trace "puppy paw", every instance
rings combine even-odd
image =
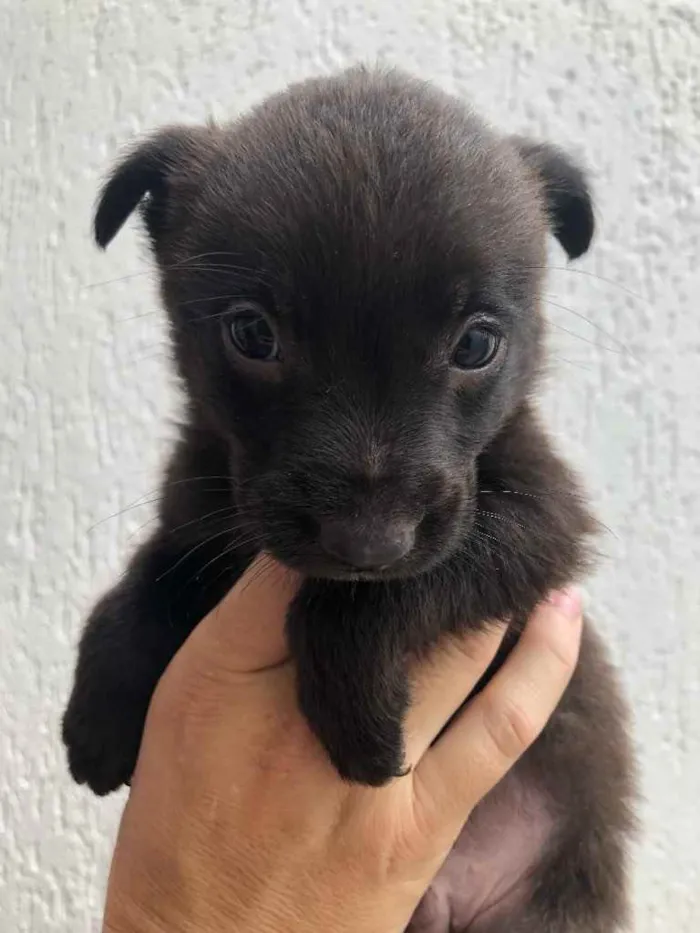
[[[153,572],[126,573],[119,585],[104,595],[91,612],[81,637],[73,687],[62,725],[62,738],[66,747],[70,772],[76,782],[87,785],[95,794],[104,795],[129,782],[136,764],[147,710],[156,684],[172,653],[164,633],[169,632],[147,600]]]
[[[296,663],[299,705],[311,728],[324,747],[340,776],[349,781],[377,787],[407,773],[404,757],[403,722],[409,699],[409,688],[400,631],[389,626],[377,626],[376,618],[393,618],[395,607],[380,602],[387,597],[383,588],[356,586],[351,600],[342,583],[307,581],[288,612],[287,627],[290,647]]]
[[[139,749],[143,722],[142,712],[115,698],[100,697],[78,698],[74,695],[64,716],[62,727],[62,738],[66,747],[70,773],[77,783],[87,785],[95,794],[103,796],[129,783],[134,770]]]
[[[339,750],[329,751],[331,759],[340,776],[347,781],[374,787],[381,787],[396,778],[405,776],[410,770],[405,764],[403,743],[399,729],[398,736],[386,737],[363,743],[362,746],[349,747]]]
[[[338,690],[338,684],[330,681],[320,686],[318,680],[300,684],[299,697],[301,708],[312,729],[326,750],[332,763],[342,778],[348,781],[378,787],[408,772],[405,762],[403,727],[403,714],[406,703],[406,691],[403,679],[398,679],[388,688],[386,682],[384,696],[378,697],[371,691],[352,693],[349,689]]]

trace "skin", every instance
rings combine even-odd
[[[413,699],[405,727],[410,772],[379,789],[349,784],[341,780],[297,708],[293,667],[288,659],[283,626],[287,608],[300,580],[278,564],[274,574],[253,567],[195,630],[164,674],[151,704],[138,763],[116,845],[108,888],[103,933],[219,933],[223,930],[299,933],[401,933],[477,803],[492,789],[539,734],[559,700],[576,666],[582,622],[579,596],[572,589],[555,593],[532,614],[521,640],[499,672],[434,742],[483,674],[499,646],[505,626],[445,642],[412,670]]]

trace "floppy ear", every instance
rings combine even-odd
[[[592,201],[587,180],[583,171],[567,154],[556,147],[543,143],[539,143],[515,136],[512,140],[524,162],[538,175],[542,183],[552,232],[571,259],[576,259],[587,251],[593,236],[595,224]]]
[[[173,176],[184,169],[193,160],[201,146],[201,131],[182,127],[170,127],[162,130],[139,144],[118,163],[100,193],[95,214],[93,229],[96,242],[102,249],[108,245],[129,216],[144,198],[143,215],[147,230],[153,243],[163,230],[169,214],[169,201]]]

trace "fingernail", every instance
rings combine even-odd
[[[582,606],[582,597],[579,589],[575,587],[568,587],[562,590],[556,590],[551,592],[548,597],[548,601],[559,609],[569,619],[576,619],[580,615]]]

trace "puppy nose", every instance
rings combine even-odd
[[[375,530],[362,529],[350,523],[341,521],[327,521],[322,524],[319,539],[321,545],[326,553],[353,567],[366,570],[386,568],[396,563],[408,553],[413,546],[415,538],[415,529],[413,525],[404,523],[392,523]]]

